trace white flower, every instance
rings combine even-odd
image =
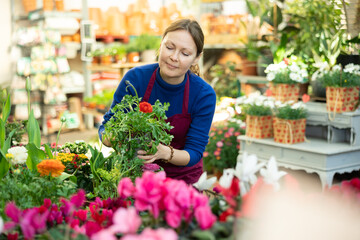
[[[220,186],[222,186],[224,188],[229,188],[231,186],[232,180],[234,176],[234,169],[228,168],[230,169],[224,169],[223,172],[222,176],[220,177],[219,182]]]
[[[207,172],[203,172],[203,173],[200,177],[198,181],[192,185],[200,191],[206,190],[210,188],[216,181],[217,179],[216,177],[212,177],[208,179],[207,178]]]
[[[266,164],[264,163],[259,163],[258,165],[258,160],[256,155],[254,154],[248,155],[248,153],[244,152],[242,156],[242,160],[240,162],[238,159],[234,174],[240,181],[240,185],[241,193],[243,196],[250,188],[250,184],[254,184],[256,182],[257,178],[255,174]]]
[[[25,163],[28,156],[27,149],[23,146],[16,146],[9,149],[8,152],[9,153],[13,155],[13,159],[11,160],[11,164],[14,165],[19,164],[23,164]]]
[[[287,174],[287,173],[283,171],[279,171],[275,157],[272,156],[268,162],[265,170],[265,168],[264,168],[260,170],[260,174],[263,176],[264,180],[265,183],[273,185],[275,191],[278,191],[280,188],[279,179],[285,175]]]

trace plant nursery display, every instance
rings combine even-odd
[[[274,140],[275,142],[291,144],[297,143],[305,141],[305,136],[306,120],[307,112],[305,104],[302,102],[298,102],[294,103],[293,100],[285,103],[277,103],[275,109],[275,116],[273,120],[274,136]]]
[[[273,110],[275,106],[275,100],[274,98],[261,95],[258,91],[247,96],[243,96],[237,99],[236,104],[242,108],[244,114],[246,114],[246,136],[258,138],[269,138],[273,137],[273,119],[272,114],[273,116]]]
[[[270,82],[270,90],[275,99],[284,102],[292,100],[297,101],[299,94],[299,84],[308,82],[308,76],[307,65],[303,63],[301,59],[295,56],[290,57],[292,58],[286,58],[279,63],[275,64],[270,64],[265,68],[266,77]]]
[[[317,80],[321,82],[326,88],[326,106],[328,112],[350,112],[355,111],[359,104],[360,77],[360,65],[352,64],[347,64],[344,68],[339,64],[334,66],[330,69],[329,65],[325,63],[313,74],[312,78]]]

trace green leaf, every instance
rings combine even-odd
[[[65,181],[64,180],[68,179],[75,183],[77,182],[77,177],[71,174],[69,174],[64,172],[57,178],[61,181]]]
[[[5,155],[1,149],[0,151],[0,179],[1,179],[8,173],[10,166],[10,165],[6,158],[5,159]]]
[[[11,101],[10,94],[8,94],[7,99],[3,107],[2,118],[3,122],[5,123],[7,120],[10,114],[11,108]]]
[[[216,240],[216,239],[213,233],[209,231],[202,231],[199,230],[195,231],[191,233],[191,237],[194,237],[191,239],[195,238],[193,239],[204,240]]]
[[[50,146],[47,144],[45,144],[44,147],[45,147],[45,151],[48,156],[50,159],[54,159],[54,157],[51,150]]]
[[[46,158],[46,155],[44,151],[40,149],[33,143],[28,143],[26,147],[28,150],[28,157],[26,161],[26,163],[27,165],[30,170],[36,169],[37,164],[41,162],[42,160]]]
[[[30,113],[27,125],[27,129],[28,133],[29,143],[34,143],[36,147],[40,148],[41,142],[41,134],[39,124],[37,120],[35,119],[33,110],[31,110],[31,113]]]

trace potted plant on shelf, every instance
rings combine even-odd
[[[276,102],[275,105],[274,112],[275,116],[273,120],[274,134],[274,141],[281,143],[291,144],[303,142],[305,141],[305,132],[307,112],[305,104],[301,101],[294,103],[294,101],[289,101],[285,103]]]
[[[271,97],[264,96],[257,92],[255,92],[247,96],[243,96],[237,99],[236,105],[240,106],[243,112],[246,116],[246,136],[250,137],[259,138],[269,138],[273,137],[273,130],[272,117],[275,99]]]
[[[270,91],[273,97],[277,100],[284,102],[291,100],[296,101],[298,100],[299,92],[299,84],[308,82],[308,76],[307,65],[303,63],[301,59],[295,56],[291,56],[291,58],[286,58],[278,64],[271,64],[266,68],[265,73],[267,74],[266,78],[270,81]]]
[[[352,64],[352,63],[345,66],[344,68],[339,64],[334,66],[329,70],[327,63],[328,62],[324,62],[324,66],[318,70],[313,74],[313,78],[321,82],[326,88],[326,103],[327,111],[336,113],[343,112],[348,112],[355,111],[359,104],[360,77],[360,65]]]
[[[140,53],[140,58],[141,62],[152,62],[156,61],[157,49],[159,49],[161,41],[161,38],[158,36],[146,34],[142,34],[135,38],[134,43],[137,49]]]

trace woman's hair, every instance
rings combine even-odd
[[[185,30],[190,33],[195,43],[197,50],[196,56],[198,57],[202,52],[203,51],[204,41],[204,35],[202,30],[200,26],[197,21],[189,19],[182,19],[175,21],[168,27],[166,29],[163,34],[162,38],[164,38],[167,34],[167,33],[179,30]],[[190,70],[196,74],[200,76],[200,72],[199,67],[197,64],[190,67]]]

